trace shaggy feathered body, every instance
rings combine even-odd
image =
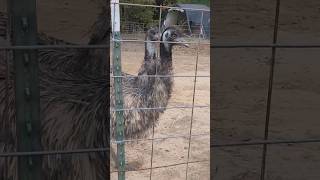
[[[145,41],[149,41],[145,43],[145,53],[144,60],[138,72],[138,76],[134,77],[124,78],[122,84],[123,88],[124,108],[125,137],[126,139],[141,138],[147,135],[152,126],[157,124],[160,114],[163,113],[171,96],[173,81],[173,77],[172,56],[167,59],[156,58],[156,43],[150,42],[151,41],[159,41],[159,33],[156,28],[152,28],[147,31]],[[112,129],[111,134],[113,139],[115,137],[115,129],[116,125],[115,116],[115,111],[111,111]],[[111,91],[110,102],[111,108],[115,107],[114,104],[115,100],[114,99],[113,79],[111,77],[111,86],[110,93]],[[165,50],[161,46],[162,52],[162,56],[171,52],[172,46],[169,51]]]
[[[110,138],[105,135],[110,131],[111,138],[115,138],[115,112],[108,109],[114,109],[114,94],[113,79],[107,79],[108,51],[103,49],[77,50],[48,50],[39,52],[40,72],[40,99],[42,127],[41,132],[41,142],[44,150],[63,150],[108,147]],[[171,96],[173,79],[169,76],[173,74],[171,45],[169,49],[162,44],[160,48],[160,58],[145,59],[138,73],[138,77],[123,78],[122,84],[123,88],[124,109],[134,109],[124,111],[125,127],[125,139],[144,137],[151,128],[153,123],[157,123],[160,115],[165,109]],[[100,180],[108,178],[106,162],[108,161],[106,153],[87,153],[89,154],[52,155],[43,157],[43,172],[46,180]],[[12,56],[0,53],[0,77],[5,77],[6,60],[9,60],[10,74],[9,79],[0,78],[0,152],[16,152],[15,106],[14,85],[14,74],[12,70]],[[89,44],[102,44],[108,41],[110,30],[108,13],[109,8],[105,8],[94,27]],[[17,180],[17,157],[0,158],[0,180]],[[58,60],[56,67],[60,66],[60,70],[53,70],[54,60]],[[166,75],[166,77],[147,77],[142,75],[157,75]],[[159,108],[161,109],[136,110],[138,108]],[[110,90],[110,96],[106,93]],[[111,130],[109,128],[111,120]]]
[[[109,142],[109,137],[105,136],[108,132],[108,115],[107,111],[108,103],[105,99],[108,99],[107,89],[108,85],[107,76],[104,81],[99,81],[94,78],[86,77],[77,78],[61,73],[57,73],[53,75],[43,74],[40,81],[41,89],[41,100],[40,104],[42,109],[41,114],[42,124],[41,139],[43,150],[65,150],[91,148],[107,147]],[[52,180],[60,179],[69,180],[82,179],[80,180],[91,179],[98,180],[107,178],[106,162],[108,161],[106,153],[89,153],[91,154],[55,155],[47,156],[43,157],[43,167],[45,179]],[[2,117],[9,117],[8,121],[3,118],[1,122],[1,132],[5,132],[2,137],[0,144],[0,148],[1,152],[16,152],[16,144],[15,113],[14,108],[9,109],[9,113],[7,115],[5,107],[7,96],[11,107],[15,106],[13,82],[11,79],[9,89],[9,95],[5,96],[7,91],[5,81],[0,81],[0,94],[1,104],[0,109]],[[0,158],[0,177],[9,177],[6,179],[16,179],[16,158]],[[86,82],[87,88],[82,84]],[[6,164],[10,169],[5,168]],[[56,77],[60,75],[61,79]],[[88,94],[78,92],[87,92]]]
[[[109,115],[108,111],[109,103],[109,96],[108,91],[110,82],[106,74],[108,65],[108,55],[109,51],[106,49],[74,50],[72,49],[38,50],[40,84],[41,128],[41,139],[43,150],[63,150],[108,147],[110,138],[106,136],[109,130]],[[109,160],[106,153],[91,153],[87,154],[59,155],[43,156],[43,171],[45,180],[54,180],[58,179],[65,180],[102,180],[108,177],[106,164]],[[17,152],[16,140],[14,80],[12,54],[2,51],[0,54],[0,114],[1,118],[0,125],[0,152]],[[110,31],[109,20],[109,8],[104,7],[93,30],[89,44],[102,44],[108,41]],[[17,158],[13,157],[0,158],[0,180],[17,180]],[[39,44],[72,44],[44,35],[46,34],[38,34]],[[8,81],[6,78],[6,62],[9,63],[10,75]],[[10,44],[10,37],[5,40]]]
[[[127,109],[124,111],[125,131],[125,138],[140,138],[147,134],[147,132],[152,126],[153,123],[157,123],[160,114],[164,111],[172,92],[173,78],[168,76],[172,75],[173,70],[172,67],[172,62],[160,62],[159,59],[150,59],[149,61],[145,61],[142,65],[139,71],[138,77],[130,78],[123,78],[123,87],[124,109]],[[115,118],[115,111],[111,111],[112,128],[112,137],[115,138],[115,129],[116,125]],[[110,103],[111,108],[115,107],[114,106],[114,91],[112,87],[109,92],[111,92]],[[146,76],[144,75],[165,75],[169,77],[164,77]],[[111,86],[114,84],[113,79],[111,79]],[[155,108],[153,109],[142,109],[144,108]]]

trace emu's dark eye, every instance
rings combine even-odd
[[[177,36],[178,35],[174,34],[173,33],[172,38],[176,38]]]

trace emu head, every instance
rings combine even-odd
[[[159,41],[160,39],[159,31],[158,28],[152,28],[154,27],[150,28],[146,33],[146,37],[145,40],[150,41]]]
[[[145,60],[155,59],[156,57],[156,43],[154,42],[150,42],[151,41],[159,41],[160,39],[160,37],[159,32],[157,28],[151,28],[147,30],[145,40],[147,41],[149,41],[145,43]]]
[[[163,43],[166,49],[169,51],[173,46],[177,45],[181,46],[188,47],[190,46],[188,45],[183,37],[183,35],[177,28],[173,27],[167,27],[163,32],[161,36],[161,41],[163,41]]]

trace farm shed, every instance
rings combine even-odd
[[[203,28],[203,33],[208,39],[210,36],[210,9],[208,6],[199,4],[177,4],[177,7],[179,7],[184,10],[183,16],[182,18],[186,20],[188,28],[189,34],[198,34],[199,32],[199,27],[201,27],[201,23]],[[201,22],[202,16],[202,12],[203,14],[203,22]],[[206,11],[201,11],[202,9]],[[197,10],[192,10],[195,9]]]

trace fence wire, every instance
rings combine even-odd
[[[186,135],[167,135],[163,137],[155,137],[155,122],[153,122],[152,129],[152,138],[134,139],[125,139],[121,141],[110,141],[114,144],[134,142],[143,141],[152,141],[151,164],[150,168],[147,168],[135,170],[136,171],[150,170],[150,180],[152,179],[152,170],[155,169],[170,167],[182,165],[186,165],[186,180],[188,177],[188,165],[196,163],[209,162],[209,160],[194,161],[190,161],[191,143],[192,138],[197,137],[209,137],[210,133],[198,134],[192,134],[192,125],[194,117],[194,109],[201,108],[205,108],[209,109],[211,107],[208,105],[195,105],[195,94],[197,78],[210,78],[210,75],[198,75],[198,69],[200,45],[206,45],[209,47],[210,43],[204,42],[201,41],[201,35],[200,33],[197,42],[188,42],[188,44],[193,44],[197,45],[197,53],[195,67],[195,75],[158,75],[157,73],[154,75],[140,75],[143,77],[155,77],[153,78],[170,77],[194,78],[193,91],[192,101],[192,105],[188,106],[157,107],[146,107],[123,109],[114,109],[110,108],[110,111],[141,111],[171,109],[192,109],[191,116],[189,133]],[[169,139],[176,139],[181,138],[188,139],[188,156],[186,162],[154,167],[153,165],[154,147],[154,141],[161,141]],[[50,155],[73,154],[95,153],[100,152],[105,152],[110,150],[106,147],[101,147],[99,148],[73,149],[69,150],[57,150],[43,151],[21,152],[14,152],[0,153],[0,157],[4,158],[11,157],[41,156]],[[105,44],[101,45],[41,45],[23,46],[19,46],[5,45],[0,47],[0,51],[5,51],[7,56],[8,51],[15,50],[28,50],[51,49],[102,49],[111,48],[110,44]],[[147,7],[156,8],[160,8],[159,25],[159,29],[161,29],[161,24],[162,8],[167,9],[176,9],[177,7],[162,6],[158,6],[142,4],[123,3],[119,3],[119,5],[132,6]],[[134,40],[125,39],[117,40],[111,38],[111,42],[128,43],[137,42],[142,43],[149,42],[156,43],[160,43],[163,41],[156,41]],[[0,77],[1,78],[5,79],[7,83],[7,87],[9,87],[9,65],[6,61],[6,77]],[[203,12],[209,10],[201,9],[183,8],[186,10],[202,11],[201,21],[203,21]],[[118,76],[110,75],[110,78],[126,78],[139,77],[137,76]],[[9,103],[9,99],[6,99],[7,108]],[[10,58],[6,58],[7,60]]]
[[[161,107],[144,107],[124,109],[111,109],[111,111],[127,111],[125,110],[133,111],[131,110],[137,111],[169,109],[191,109],[191,113],[190,126],[188,135],[177,135],[155,138],[155,121],[152,122],[152,133],[151,138],[143,139],[139,139],[139,141],[151,140],[151,149],[150,168],[144,168],[136,170],[130,170],[133,171],[137,171],[148,170],[150,171],[149,175],[149,179],[151,180],[153,176],[153,169],[177,166],[182,165],[186,165],[185,175],[185,179],[188,179],[188,169],[189,171],[188,164],[194,163],[209,162],[209,160],[201,161],[190,161],[191,141],[192,137],[202,137],[209,136],[209,134],[200,134],[196,135],[192,134],[192,126],[194,118],[194,109],[199,108],[210,108],[210,105],[195,105],[195,95],[197,78],[210,78],[210,75],[198,75],[198,67],[199,59],[200,45],[206,45],[209,47],[210,43],[204,42],[201,41],[201,34],[202,32],[200,28],[199,32],[200,32],[196,42],[186,42],[189,44],[193,44],[197,46],[196,53],[196,61],[194,71],[194,75],[180,76],[182,75],[158,75],[158,71],[156,68],[155,75],[138,75],[141,76],[150,77],[154,78],[169,77],[194,78],[193,83],[192,106],[183,106]],[[159,166],[155,167],[153,166],[154,154],[154,141],[161,140],[170,139],[174,139],[179,138],[184,138],[188,139],[188,146],[187,161],[183,163],[172,164],[164,166]],[[162,6],[149,5],[143,4],[121,3],[113,3],[125,6],[132,6],[145,7],[158,8],[160,9],[159,14],[160,14],[158,28],[161,33],[162,23],[161,25],[162,9],[181,9],[176,7]],[[112,41],[117,42],[127,43],[134,42],[139,42],[143,43],[147,42],[158,43],[162,43],[162,41],[157,41],[135,40],[122,39],[120,40],[112,39]],[[133,140],[127,140],[129,139],[118,142],[119,141],[112,141],[112,143],[121,143],[128,142],[137,141],[137,139]],[[183,9],[188,10],[202,11],[201,22],[203,22],[203,11],[209,11],[202,9]],[[117,77],[126,78],[135,77],[139,76],[118,76],[110,75],[114,78]],[[159,48],[157,51],[159,56]],[[174,42],[168,42],[171,43],[176,43]],[[112,171],[115,172],[120,172],[118,171]]]
[[[110,149],[111,148],[104,147],[100,147],[102,148],[91,148],[67,150],[46,151],[42,151],[22,152],[16,152],[0,153],[0,157],[10,157],[29,156],[38,156],[49,155],[74,154],[89,153],[104,152]],[[133,139],[126,139],[122,141],[111,141],[111,143],[116,144],[145,141],[162,141],[168,139],[172,139],[183,138],[187,139],[191,137],[188,135],[172,135],[170,136],[161,137],[153,138]],[[211,134],[207,133],[203,133],[205,134],[198,134],[190,136],[199,138],[203,137],[207,137]]]
[[[212,142],[210,146],[210,147],[215,148],[233,147],[234,146],[238,147],[239,146],[251,146],[262,145],[266,145],[285,144],[297,144],[316,143],[320,143],[320,139],[302,139],[298,140],[255,140],[244,142],[246,141],[238,142],[220,142],[222,143],[216,142]]]
[[[292,43],[278,43],[275,38],[273,43],[217,43],[213,44],[202,42],[188,42],[189,44],[204,45],[210,45],[210,48],[216,49],[219,48],[274,48],[272,61],[275,62],[276,48],[320,48],[320,44]],[[215,142],[211,143],[210,147],[216,148],[231,147],[246,146],[263,145],[267,150],[267,145],[280,144],[292,144],[315,143],[320,143],[320,139],[311,139],[289,140],[269,140],[267,135],[268,131],[268,123],[266,122],[265,136],[264,140],[251,141],[245,142]],[[105,148],[100,148],[79,149],[73,150],[49,151],[27,152],[22,152],[0,153],[0,157],[5,157],[16,156],[14,157],[25,156],[54,155],[61,154],[75,154],[99,152],[104,152],[109,150]],[[110,48],[110,45],[46,45],[24,46],[1,46],[0,49],[5,51],[12,50],[20,50],[51,49],[67,49],[71,48],[76,49],[101,49]],[[189,144],[188,155],[190,151],[190,141],[192,137],[207,136],[210,134],[192,135],[192,124],[190,124],[190,131],[189,135],[183,136],[176,135],[157,138],[154,137],[154,124],[153,129],[152,138],[140,139],[127,139],[122,141],[124,142],[143,141],[149,141],[163,140],[173,138],[185,138],[189,139]],[[143,108],[124,109],[114,110],[112,111],[123,111],[144,110],[167,109],[189,108],[193,110],[196,108],[210,108],[210,106],[200,106],[194,105],[194,100],[192,106],[186,106]],[[207,162],[210,160],[196,161],[188,161],[187,162],[174,164],[170,165],[153,167],[136,170],[134,171],[150,170],[150,180],[152,177],[152,169],[176,166],[182,165],[186,165],[186,178],[188,171],[188,164],[195,163]],[[272,83],[273,75],[271,75],[274,68],[274,62],[270,69],[269,86],[268,90],[270,93],[268,96],[268,106],[270,109],[271,99]],[[274,36],[275,37],[278,29],[277,22],[279,18],[280,6],[280,0],[277,0],[275,17]],[[159,6],[138,4],[126,3],[118,3],[120,5],[160,8],[176,8],[178,7]],[[263,151],[263,159],[261,167],[261,174],[260,179],[264,180],[265,163],[265,159],[267,155],[266,150]],[[210,75],[204,76],[197,75],[197,69],[194,76],[185,76],[173,75],[172,77],[195,77],[194,86],[196,86],[196,79],[201,77],[210,78]],[[149,42],[151,41],[137,40],[120,40],[119,42]],[[148,75],[148,77],[168,77],[163,75]],[[137,76],[120,76],[122,78],[136,77]],[[2,77],[8,79],[9,75],[9,71],[7,66],[7,77]],[[193,9],[191,10],[208,11],[203,9]],[[270,115],[270,110],[267,110],[266,116]],[[122,142],[110,141],[113,143],[122,143]],[[269,121],[267,116],[265,121]],[[119,76],[110,76],[113,78]],[[152,157],[153,155],[153,147],[152,149]],[[161,43],[161,40],[156,42]],[[199,48],[197,52],[199,54]],[[194,99],[194,93],[193,95],[193,101]],[[152,165],[152,158],[151,163]]]
[[[151,151],[150,166],[150,170],[149,179],[151,180],[152,178],[153,168],[153,164],[154,148],[154,142],[153,138],[154,138],[155,127],[155,123],[153,120],[152,125],[152,138]],[[159,22],[158,27],[160,33],[161,31],[161,22],[162,12],[162,8],[159,8],[160,12],[159,10],[159,20],[158,20]],[[156,77],[158,74],[158,70],[156,65]],[[160,54],[160,47],[157,51],[157,54]]]
[[[278,48],[289,49],[294,48],[292,49],[301,48],[320,48],[320,44],[318,43],[301,43],[297,42],[287,43],[210,43],[202,42],[199,44],[204,45],[210,45],[210,48],[216,49],[219,48],[227,48],[225,49],[232,48],[270,48],[274,47]],[[110,45],[43,45],[21,46],[17,46],[5,45],[0,47],[0,50],[27,50],[48,49],[103,49],[110,48]],[[163,41],[154,41],[134,40],[122,40],[119,42],[156,42],[160,43]],[[198,44],[198,42],[187,42],[190,44]]]
[[[136,170],[127,170],[127,172],[132,171],[141,171],[150,170],[152,173],[152,169],[156,169],[163,168],[173,167],[181,165],[193,164],[197,163],[201,163],[210,162],[209,160],[201,160],[197,161],[189,161],[188,163],[186,162],[179,163],[167,165],[153,167],[151,168],[152,167],[148,168],[143,168]],[[111,171],[111,173],[120,172],[118,171]]]
[[[271,106],[273,85],[274,73],[277,49],[284,48],[320,48],[320,43],[314,43],[279,43],[278,41],[278,37],[280,6],[280,0],[275,0],[275,11],[273,31],[273,43],[219,43],[211,44],[210,48],[214,49],[218,49],[243,48],[271,48],[272,50],[270,62],[271,62],[269,71],[267,101],[267,105],[265,117],[264,131],[264,135],[263,140],[237,141],[239,142],[220,142],[212,137],[210,147],[213,148],[242,147],[240,146],[254,146],[263,145],[262,154],[260,174],[260,180],[264,180],[266,176],[266,161],[267,155],[268,145],[276,145],[295,144],[316,143],[320,143],[320,139],[293,139],[282,140],[276,139],[270,140],[269,137],[270,112]]]

